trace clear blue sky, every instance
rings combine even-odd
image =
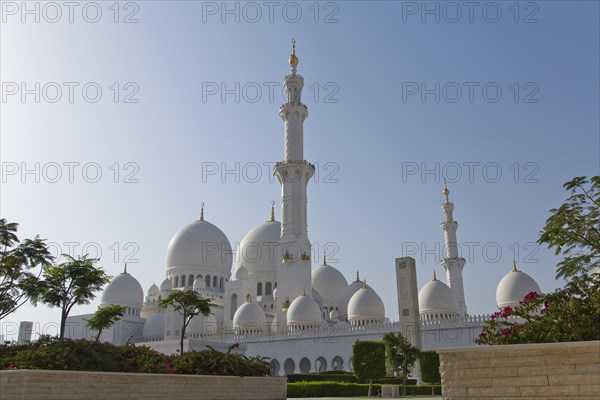
[[[459,226],[458,239],[467,262],[464,272],[467,305],[471,314],[494,311],[496,283],[510,270],[513,258],[548,292],[563,284],[554,280],[556,257],[545,248],[534,245],[549,213],[568,196],[561,185],[574,176],[599,174],[599,4],[593,1],[475,2],[471,10],[461,2],[276,2],[272,5],[256,2],[223,2],[140,1],[114,8],[113,2],[81,3],[72,10],[27,2],[33,14],[25,13],[20,2],[2,2],[1,51],[1,217],[20,223],[20,238],[38,234],[68,252],[68,242],[78,242],[74,252],[102,250],[101,264],[112,276],[122,270],[125,257],[130,256],[129,270],[145,288],[164,279],[165,251],[171,236],[182,226],[198,218],[201,202],[206,203],[206,219],[220,227],[235,245],[247,231],[268,218],[271,200],[279,200],[279,185],[271,176],[269,163],[283,159],[283,125],[277,113],[281,102],[281,80],[287,72],[291,38],[298,40],[299,71],[305,78],[304,100],[310,113],[305,125],[305,158],[318,165],[318,177],[309,186],[309,233],[319,261],[326,246],[329,260],[352,281],[357,268],[383,298],[388,318],[397,319],[394,258],[410,254],[417,259],[419,287],[429,280],[434,269],[442,276],[441,189],[446,174]],[[1,323],[5,335],[11,321],[32,320],[43,325],[59,321],[59,310],[27,306]],[[97,302],[73,310],[73,314],[96,310]]]

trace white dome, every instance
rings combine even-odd
[[[312,289],[311,293],[314,300],[319,306],[319,307],[323,307],[324,305],[324,300],[320,293],[318,292],[314,289]]]
[[[236,280],[247,281],[249,276],[248,271],[243,265],[240,265],[237,269],[235,273],[235,276]]]
[[[230,242],[222,231],[217,227],[209,222],[201,220],[197,220],[181,228],[172,238],[168,246],[166,258],[167,269],[175,267],[193,267],[198,273],[202,273],[207,269],[215,273],[214,269],[220,270],[221,272],[230,273],[232,264],[232,252]]]
[[[334,308],[331,312],[330,310],[329,316],[330,320],[337,320],[339,316],[338,311],[337,312]]]
[[[373,289],[364,284],[364,286],[353,295],[348,304],[348,320],[365,319],[385,319],[385,310],[383,302],[381,299]]]
[[[158,295],[160,291],[159,287],[154,283],[153,283],[148,290],[148,292],[147,292],[149,296]]]
[[[499,308],[503,308],[508,306],[513,307],[519,304],[529,292],[534,292],[541,293],[541,289],[535,280],[527,274],[515,268],[501,279],[497,287],[496,296],[496,301]]]
[[[199,315],[192,318],[186,330],[186,333],[192,334],[208,332],[216,332],[216,320],[215,315],[211,314],[207,316]]]
[[[137,280],[127,272],[122,272],[111,279],[104,291],[101,298],[101,305],[105,305],[107,304],[131,307],[141,307],[143,302],[144,296],[143,289]]]
[[[320,324],[322,318],[320,308],[316,301],[312,297],[302,294],[294,299],[290,305],[287,312],[287,320],[288,324],[297,325],[309,325]]]
[[[339,316],[347,317],[348,313],[348,304],[353,295],[360,289],[363,287],[363,282],[359,278],[357,272],[357,280],[348,285],[340,297],[338,301],[338,308]]]
[[[348,282],[342,273],[334,267],[327,265],[324,261],[324,264],[319,266],[312,271],[312,287],[322,296],[325,305],[337,305],[340,298],[348,286]]]
[[[206,283],[204,278],[198,278],[194,280],[193,285],[193,290],[202,290],[206,288]]]
[[[266,317],[261,307],[256,303],[251,300],[247,301],[238,308],[234,314],[233,323],[234,328],[238,330],[250,330],[254,331],[259,330],[263,330],[266,325]]]
[[[156,339],[159,338],[161,339],[164,338],[165,330],[165,314],[162,312],[158,312],[152,314],[145,322],[143,328],[143,336],[144,340],[152,338]]]
[[[434,274],[434,278],[425,284],[418,293],[419,309],[419,314],[458,314],[458,305],[455,297],[450,288],[445,284],[437,279]]]
[[[260,274],[270,273],[275,274],[277,266],[280,261],[277,250],[278,245],[281,233],[281,225],[279,221],[267,221],[256,226],[246,234],[240,243],[239,251],[236,260],[236,266],[238,269],[242,265],[246,268],[251,278],[255,274],[262,273]]]
[[[171,291],[173,288],[172,282],[168,279],[164,279],[160,286],[160,289],[162,292]]]

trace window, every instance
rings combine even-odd
[[[257,296],[261,296],[262,294],[262,282],[259,282],[257,285]]]
[[[206,275],[205,278],[205,284],[207,288],[210,287],[211,280],[210,275]]]
[[[267,282],[265,285],[265,295],[271,295],[272,293],[272,286],[271,282]]]
[[[178,276],[175,276],[174,279],[174,287],[178,287],[179,285],[179,283]]]
[[[181,286],[184,287],[186,286],[186,277],[184,274],[181,278]]]
[[[219,286],[222,290],[224,287],[224,278],[222,277],[220,279]]]
[[[192,274],[190,274],[188,280],[188,285],[192,286],[194,281],[194,275]]]
[[[238,307],[237,306],[237,294],[233,293],[235,294],[232,294],[230,304],[230,319],[234,319],[233,318]]]

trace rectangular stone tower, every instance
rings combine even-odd
[[[401,333],[414,347],[421,348],[421,334],[419,312],[418,296],[415,260],[411,257],[396,258],[396,272],[399,320]]]

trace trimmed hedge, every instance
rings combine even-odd
[[[341,374],[343,373],[336,373],[326,372],[328,373],[308,374],[292,374],[288,375],[288,383],[303,382],[324,382],[322,381],[335,382],[360,383],[369,383],[365,381],[362,381],[355,376],[349,373]],[[402,377],[386,377],[388,378],[374,379],[373,383],[383,384],[402,385]],[[408,385],[416,385],[416,379],[408,379]]]
[[[341,397],[364,396],[368,395],[368,384],[361,384],[342,382],[297,382],[293,383],[288,383],[287,397]],[[407,385],[407,394],[424,395],[431,395],[431,385]],[[373,394],[375,395],[381,391],[381,384],[373,384]],[[435,388],[435,394],[441,395],[441,386],[437,385]]]

